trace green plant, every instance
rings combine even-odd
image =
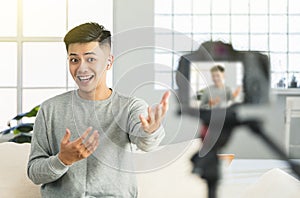
[[[32,134],[30,133],[33,129],[34,123],[23,123],[22,120],[25,117],[35,117],[40,107],[39,105],[35,107],[30,111],[25,113],[21,113],[16,116],[10,120],[8,121],[7,126],[10,127],[0,132],[0,134],[5,135],[12,133],[14,134],[14,137],[8,141],[19,143],[31,142],[31,138]],[[12,121],[17,121],[17,123],[15,126],[11,126]]]

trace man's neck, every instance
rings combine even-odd
[[[112,90],[106,86],[104,87],[97,87],[94,91],[90,92],[83,92],[79,90],[78,91],[78,95],[82,98],[88,100],[104,100],[108,98],[109,98],[112,93]]]
[[[224,84],[216,84],[215,86],[220,89],[223,88],[224,88]]]

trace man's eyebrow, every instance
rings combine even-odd
[[[83,54],[86,55],[92,55],[90,54],[95,55],[97,54],[94,52],[87,52]]]
[[[87,52],[82,55],[92,55],[90,54],[95,55],[97,54],[94,52]],[[78,56],[78,54],[74,53],[70,53],[69,56]]]

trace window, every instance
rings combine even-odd
[[[166,85],[176,89],[175,78],[175,72],[177,68],[179,56],[190,52],[197,49],[203,41],[214,40],[219,40],[231,43],[236,50],[257,50],[269,55],[271,63],[271,85],[273,88],[277,87],[277,82],[284,77],[287,86],[294,74],[300,81],[300,25],[300,2],[297,0],[289,0],[285,1],[279,0],[209,0],[205,1],[195,0],[165,0],[163,1],[155,0],[155,27],[171,29],[171,31],[157,29],[156,34],[156,42],[163,43],[164,46],[168,46],[168,50],[159,49],[155,51],[155,79],[159,82],[166,83]],[[168,64],[170,68],[167,70],[159,69],[160,64]],[[190,38],[191,42],[179,42],[182,37]],[[156,86],[157,89],[165,89],[161,86]]]
[[[102,24],[108,29],[112,31],[113,1],[99,0],[29,0],[0,0],[0,26],[6,28],[1,28],[0,35],[0,56],[1,62],[0,66],[2,73],[0,80],[0,94],[1,100],[0,107],[1,111],[0,118],[0,130],[5,129],[6,122],[18,113],[28,111],[35,106],[47,99],[70,89],[74,89],[76,86],[69,74],[67,64],[67,56],[63,40],[64,36],[68,30],[82,23],[93,21]],[[111,85],[112,81],[110,72],[108,85]]]

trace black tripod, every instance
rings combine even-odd
[[[211,147],[207,154],[201,157],[198,152],[193,156],[191,160],[194,166],[193,173],[198,174],[199,176],[207,181],[208,189],[208,198],[217,198],[217,191],[218,181],[220,176],[219,169],[219,161],[217,155],[218,151],[227,143],[231,136],[232,132],[235,127],[242,126],[246,126],[256,135],[271,149],[281,158],[286,161],[290,166],[295,175],[300,179],[300,166],[294,162],[290,160],[286,154],[275,144],[269,136],[267,136],[263,129],[262,124],[259,120],[252,119],[241,121],[238,120],[236,114],[236,107],[231,107],[227,109],[214,109],[214,113],[222,115],[226,111],[225,119],[221,118],[220,122],[225,121],[220,135],[215,143]],[[208,126],[210,122],[211,116],[211,110],[200,110],[200,119]],[[209,144],[215,141],[208,139],[208,144]],[[211,138],[215,138],[213,135]],[[211,131],[210,133],[215,131]]]

